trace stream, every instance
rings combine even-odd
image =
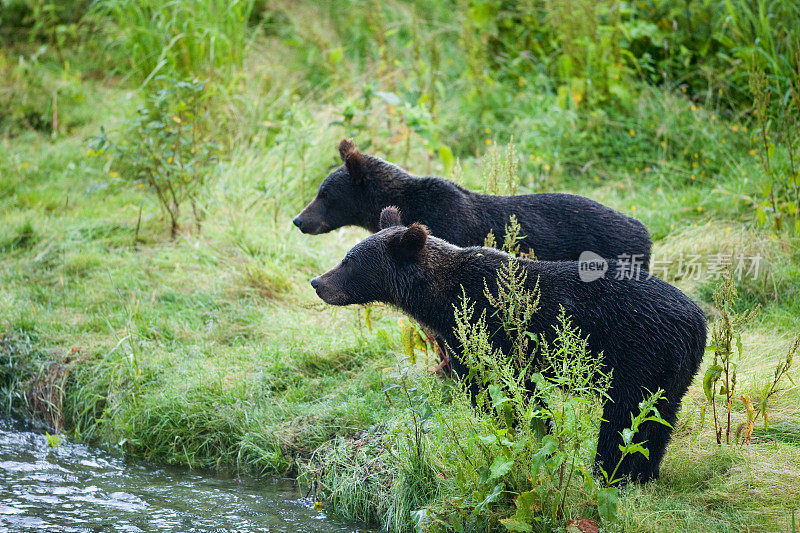
[[[292,480],[227,477],[175,467],[161,467],[121,458],[97,448],[61,440],[57,447],[49,446],[46,435],[18,422],[0,416],[0,532],[96,532],[109,531],[132,532],[162,531],[179,532],[359,532],[368,530],[331,520],[321,511],[314,510],[312,500],[304,498]]]

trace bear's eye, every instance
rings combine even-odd
[[[341,262],[342,267],[343,266],[348,264],[350,260],[349,257],[345,257]]]

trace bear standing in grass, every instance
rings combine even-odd
[[[325,233],[346,225],[358,225],[374,233],[378,231],[381,210],[388,206],[398,206],[406,224],[418,222],[427,226],[433,235],[459,246],[482,246],[488,234],[492,231],[498,243],[502,243],[510,216],[515,215],[521,227],[520,252],[533,251],[540,261],[578,260],[582,252],[589,251],[609,259],[623,258],[646,270],[649,265],[651,242],[648,231],[641,222],[585,197],[559,193],[548,193],[512,196],[498,196],[473,193],[445,179],[434,177],[417,177],[382,159],[360,153],[350,139],[341,140],[338,148],[344,164],[324,179],[315,198],[293,221],[302,232],[312,234]]]
[[[620,458],[621,431],[630,425],[631,414],[638,415],[638,404],[649,393],[663,388],[665,398],[658,406],[664,420],[674,425],[681,400],[699,367],[706,343],[706,323],[704,315],[695,303],[677,289],[655,277],[615,279],[609,274],[589,283],[580,280],[578,262],[545,262],[517,259],[527,271],[527,289],[532,290],[538,278],[540,290],[540,309],[533,315],[527,328],[530,333],[542,334],[552,344],[555,324],[562,306],[582,335],[588,337],[588,348],[593,355],[603,352],[604,373],[613,372],[609,400],[605,403],[597,447],[596,464],[608,470],[615,467]],[[405,227],[396,208],[386,208],[381,217],[382,230],[366,239],[350,250],[338,266],[310,281],[319,297],[331,305],[363,304],[382,301],[399,308],[446,340],[450,346],[456,348],[454,308],[459,302],[463,291],[474,304],[477,317],[485,308],[488,332],[502,331],[502,326],[484,294],[484,284],[494,286],[498,270],[510,260],[508,255],[497,250],[479,247],[461,248],[429,235],[427,227],[417,224]],[[637,440],[644,440],[650,453],[649,460],[638,454],[625,458],[618,473],[641,482],[655,478],[671,434],[671,427],[647,421],[640,429]],[[506,354],[511,348],[506,335],[494,335],[492,342]],[[469,370],[454,356],[450,364],[459,375],[466,376]]]

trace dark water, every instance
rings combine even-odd
[[[182,469],[166,469],[124,460],[92,447],[62,441],[58,448],[48,447],[46,435],[0,417],[0,532],[100,532],[109,531],[132,532],[158,531],[183,532],[347,532],[364,531],[357,527],[334,522],[326,518],[323,512],[315,511],[311,500],[304,499],[292,482],[285,480],[225,479]]]

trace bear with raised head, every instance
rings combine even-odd
[[[520,252],[532,251],[540,261],[578,260],[582,253],[588,251],[609,259],[623,258],[646,271],[649,265],[651,242],[648,231],[641,222],[583,196],[559,193],[546,193],[512,196],[485,195],[469,191],[448,180],[436,177],[416,177],[395,165],[376,157],[360,153],[351,139],[343,139],[338,146],[343,164],[326,177],[320,186],[317,195],[292,221],[303,233],[320,234],[348,225],[360,226],[374,233],[378,231],[381,210],[388,206],[398,206],[406,224],[416,222],[426,225],[433,235],[459,246],[481,246],[491,231],[498,243],[502,243],[510,216],[515,215],[521,227]]]
[[[616,277],[609,272],[589,282],[581,280],[579,262],[545,262],[517,259],[526,270],[529,290],[539,279],[540,307],[527,326],[529,332],[544,335],[551,345],[561,305],[588,342],[588,348],[592,354],[604,353],[604,372],[612,371],[612,382],[604,408],[597,448],[596,463],[608,470],[614,468],[620,457],[621,431],[630,425],[632,414],[638,414],[638,404],[649,392],[664,389],[664,398],[658,406],[663,419],[674,425],[682,398],[699,368],[706,342],[706,321],[703,313],[694,302],[676,288],[655,277]],[[484,294],[484,283],[493,288],[500,268],[511,258],[499,250],[480,247],[461,248],[430,235],[426,227],[416,223],[404,226],[399,211],[388,207],[381,214],[381,230],[353,247],[338,266],[310,281],[319,297],[332,306],[384,302],[399,308],[443,338],[459,354],[455,331],[454,305],[458,305],[463,291],[475,305],[476,317],[485,309],[489,332],[502,332],[502,326]],[[649,460],[638,454],[626,458],[618,473],[639,481],[655,478],[672,431],[670,427],[648,421],[641,428],[636,440],[644,440],[650,453]],[[509,354],[511,347],[507,336],[497,334],[492,339],[494,346]],[[462,377],[469,371],[458,357],[451,357],[451,367]],[[610,271],[617,265],[609,263]]]

